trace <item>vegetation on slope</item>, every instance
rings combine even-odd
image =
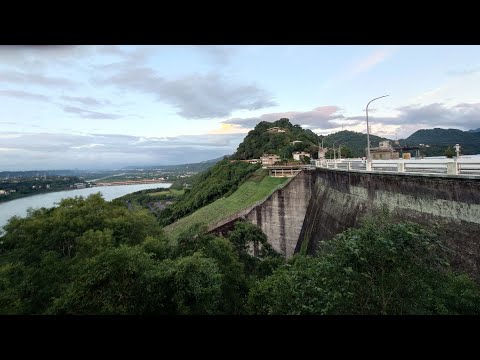
[[[169,188],[158,188],[154,189],[149,189],[137,191],[123,196],[116,199],[113,201],[123,203],[127,202],[134,206],[139,206],[137,207],[148,209],[148,204],[155,202],[162,201],[174,201],[183,195],[184,191],[182,190],[177,190]]]
[[[258,164],[250,164],[242,162],[231,162],[225,159],[219,162],[215,166],[200,174],[191,189],[186,189],[185,193],[178,200],[175,204],[162,211],[159,218],[162,225],[168,225],[179,219],[212,202],[223,196],[227,196],[234,192],[243,181],[252,173],[261,166]]]
[[[385,315],[426,314],[480,314],[480,286],[467,276],[453,272],[448,263],[445,245],[438,242],[435,235],[428,230],[412,223],[393,224],[388,215],[368,218],[360,228],[347,230],[330,241],[320,243],[319,257],[297,256],[288,263],[278,268],[273,275],[261,280],[250,290],[248,303],[250,312],[256,314],[378,314]]]
[[[348,230],[331,241],[321,244],[320,257],[297,255],[287,262],[272,250],[261,230],[250,223],[239,222],[225,238],[205,234],[205,228],[195,226],[180,234],[177,241],[171,241],[162,232],[154,217],[146,212],[137,210],[129,211],[120,204],[104,201],[99,194],[87,197],[63,200],[57,208],[31,211],[25,219],[12,218],[7,226],[7,233],[0,243],[0,314],[480,314],[480,287],[467,276],[455,273],[449,268],[445,253],[445,244],[440,244],[433,233],[414,224],[393,224],[387,219],[377,218],[369,220],[361,228]],[[248,250],[252,247],[258,249],[254,257]]]
[[[335,141],[335,148],[338,148],[340,146],[348,147],[351,157],[362,157],[366,156],[365,150],[367,145],[367,134],[344,130],[328,135],[323,138],[323,143],[324,147],[332,148]],[[375,147],[379,146],[379,142],[389,139],[370,134],[370,142],[372,147]],[[342,156],[347,155],[347,151],[342,150]],[[327,152],[327,157],[329,155]]]
[[[173,239],[177,238],[179,234],[195,224],[200,223],[207,225],[213,224],[249,206],[271,194],[276,188],[287,180],[287,178],[275,178],[267,176],[265,170],[259,169],[231,195],[227,197],[223,197],[208,205],[199,209],[193,213],[164,228],[164,229]]]
[[[452,147],[456,144],[461,144],[461,154],[469,155],[474,154],[480,154],[480,133],[478,132],[463,131],[456,129],[444,129],[436,128],[434,129],[423,129],[417,131],[407,138],[400,140],[400,144],[403,145],[417,146],[420,144],[425,144],[430,146],[428,147],[422,147],[420,151],[427,156],[443,156],[448,146]]]
[[[288,119],[284,118],[274,122],[262,121],[255,126],[254,130],[250,131],[243,141],[238,147],[236,152],[232,155],[232,159],[247,159],[260,158],[264,153],[272,154],[276,154],[285,159],[291,159],[293,151],[306,151],[314,154],[318,149],[318,145],[321,138],[312,131],[303,129],[300,125],[292,125]],[[285,129],[287,132],[273,133],[266,130],[272,127],[279,127]],[[290,144],[294,141],[302,141],[298,143]]]

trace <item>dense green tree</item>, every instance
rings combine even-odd
[[[465,275],[457,274],[452,271],[448,264],[445,246],[438,241],[434,233],[411,223],[393,223],[392,218],[382,219],[378,217],[366,220],[362,227],[348,230],[329,241],[320,243],[318,257],[298,256],[288,264],[276,270],[272,276],[258,282],[250,291],[248,304],[251,312],[262,314],[480,314],[480,288],[476,283]]]
[[[199,224],[191,227],[179,235],[176,248],[176,256],[191,256],[196,253],[200,252],[215,261],[222,275],[222,282],[221,286],[222,294],[222,302],[219,307],[220,312],[226,314],[237,314],[242,313],[248,292],[247,280],[244,271],[244,266],[235,250],[234,246],[229,240],[206,233],[208,229],[203,225]]]
[[[353,152],[349,147],[345,145],[341,145],[339,149],[339,156],[341,156],[343,158],[351,158],[355,157],[353,154]]]
[[[240,259],[245,266],[245,270],[247,274],[255,276],[263,276],[270,273],[272,269],[279,265],[279,255],[271,246],[268,242],[266,236],[260,228],[248,222],[242,221],[235,222],[234,230],[228,233],[228,238],[232,243]]]
[[[157,285],[164,283],[168,275],[168,269],[164,267],[164,274],[150,257],[139,246],[133,247],[123,245],[118,248],[108,249],[93,257],[77,263],[73,269],[75,276],[64,293],[55,300],[48,312],[54,313],[81,314],[139,314],[147,312],[157,312],[162,313],[161,309],[172,309],[169,298],[163,288]]]
[[[222,275],[219,270],[218,266],[214,260],[206,257],[201,252],[197,252],[190,256],[179,258],[175,265],[174,283],[175,289],[173,298],[179,314],[214,314],[218,313],[222,299],[222,293],[221,289],[222,281]]]
[[[445,151],[444,154],[447,158],[453,158],[455,155],[456,154],[454,150],[449,146]]]

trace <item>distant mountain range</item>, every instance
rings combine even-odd
[[[461,147],[461,154],[467,155],[480,154],[480,131],[464,131],[456,129],[447,129],[435,128],[433,129],[426,129],[418,130],[407,138],[399,140],[400,145],[418,146],[423,143],[422,152],[426,156],[439,156],[443,155],[447,147],[453,147],[458,143]]]
[[[467,155],[480,154],[480,129],[467,131],[455,129],[445,129],[436,128],[432,129],[423,129],[417,131],[405,139],[398,140],[400,146],[419,146],[423,156],[443,156],[445,151],[449,146],[453,148],[458,143],[461,147],[461,154]],[[365,149],[367,141],[367,134],[349,131],[342,131],[323,137],[324,147],[331,147],[336,140],[335,147],[341,145],[348,146],[352,151],[353,156],[360,157],[365,155]],[[394,146],[394,140],[376,136],[370,135],[371,146],[374,147],[378,146],[380,141],[389,140]]]

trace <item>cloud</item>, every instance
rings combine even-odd
[[[244,133],[248,132],[248,130],[240,125],[235,124],[231,124],[221,123],[219,129],[216,129],[209,132],[209,134],[229,134],[240,133]]]
[[[106,100],[102,101],[97,100],[96,98],[88,97],[78,97],[66,96],[62,96],[62,99],[73,102],[75,102],[88,106],[99,106],[103,105],[110,104],[110,101]]]
[[[11,83],[17,85],[35,85],[53,87],[73,88],[75,84],[74,82],[68,79],[54,76],[49,76],[38,73],[26,73],[19,71],[2,71],[0,74],[0,83]]]
[[[245,85],[236,84],[217,73],[211,73],[206,75],[194,74],[175,79],[166,79],[158,75],[149,67],[125,68],[113,75],[94,81],[98,84],[116,86],[121,89],[129,89],[154,95],[158,100],[169,104],[178,109],[178,114],[183,117],[193,119],[215,118],[229,116],[234,110],[256,110],[276,105],[270,94],[253,84]]]
[[[354,75],[365,72],[369,70],[379,64],[385,60],[398,50],[398,46],[388,46],[374,51],[369,55],[362,59],[353,65],[350,71],[352,75]]]
[[[33,100],[46,101],[50,98],[44,95],[27,92],[19,90],[0,90],[0,96],[4,96],[13,97],[18,99]]]
[[[95,119],[117,119],[122,117],[121,115],[105,113],[87,110],[76,107],[68,106],[63,106],[63,110],[68,113],[71,113],[80,115],[81,117]]]
[[[323,107],[318,107],[310,111],[302,112],[295,111],[272,113],[264,114],[258,117],[246,118],[235,118],[223,121],[224,124],[237,125],[247,129],[251,129],[258,123],[262,121],[272,122],[280,119],[281,118],[286,118],[290,119],[292,123],[303,125],[313,126],[325,128],[330,128],[336,126],[332,121],[340,119],[345,119],[344,115],[339,114],[340,108],[336,106],[321,106]]]
[[[74,60],[82,58],[90,55],[95,48],[91,46],[71,45],[2,45],[0,48],[0,56],[3,65],[24,69],[26,68],[33,69],[43,69],[44,67],[62,65],[68,66]]]
[[[212,58],[214,62],[221,65],[225,65],[229,63],[230,59],[234,54],[236,49],[232,47],[216,45],[196,45],[197,49],[206,54],[211,58]]]
[[[197,162],[219,157],[234,152],[239,143],[244,138],[243,134],[204,135],[152,138],[125,135],[105,134],[86,134],[82,135],[72,134],[34,133],[24,133],[16,132],[4,133],[0,132],[0,140],[2,152],[9,155],[1,157],[0,170],[12,170],[66,168],[106,168],[121,167],[131,165],[162,165]]]
[[[424,128],[432,128],[436,127],[453,128],[464,130],[480,128],[480,103],[462,103],[450,106],[440,103],[433,103],[425,105],[410,105],[397,108],[395,116],[370,116],[370,109],[369,114],[370,125],[373,132],[378,135],[389,136],[407,137],[417,130]],[[236,125],[249,130],[262,121],[272,122],[287,117],[293,124],[306,125],[316,133],[324,135],[343,130],[366,132],[366,118],[364,114],[347,117],[341,114],[341,109],[336,106],[322,106],[306,112],[298,112],[294,111],[264,114],[258,117],[228,119],[221,123],[228,125]]]
[[[455,70],[449,71],[448,70],[447,75],[454,76],[463,76],[467,75],[476,74],[480,72],[480,66],[476,66],[476,67],[459,70]]]

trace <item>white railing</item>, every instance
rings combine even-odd
[[[456,159],[438,159],[431,160],[427,159],[415,160],[406,160],[401,159],[397,160],[372,160],[371,167],[368,171],[377,172],[412,173],[413,174],[434,174],[457,175],[471,175],[480,176],[480,162],[460,161]],[[367,161],[360,159],[341,159],[333,160],[329,159],[327,160],[312,160],[311,164],[318,168],[334,169],[350,171],[367,171]]]

